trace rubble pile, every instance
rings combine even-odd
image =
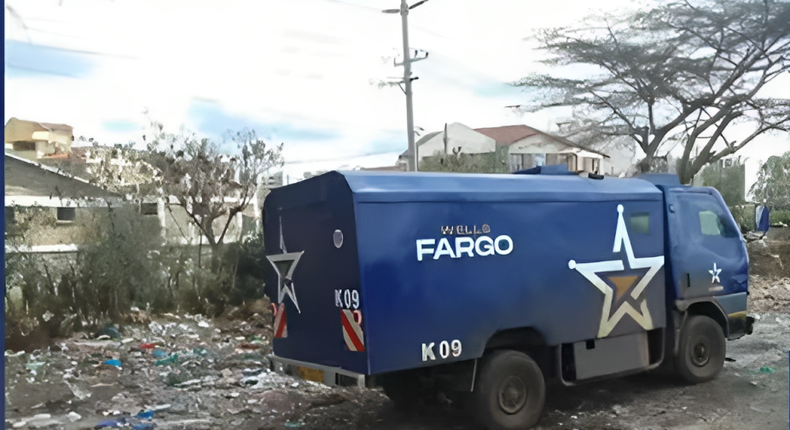
[[[751,312],[759,312],[776,311],[786,313],[790,310],[790,278],[784,278],[778,279],[771,277],[765,277],[757,275],[751,275],[749,285],[750,289],[748,310]]]
[[[5,351],[6,387],[6,428],[34,429],[39,428],[77,429],[126,428],[136,430],[171,428],[229,428],[247,423],[257,429],[269,422],[298,428],[311,416],[309,410],[343,403],[361,395],[344,388],[334,388],[270,371],[271,336],[270,329],[257,314],[247,321],[207,320],[200,316],[166,314],[161,319],[135,318],[136,324],[124,327],[108,326],[90,335],[82,333],[55,342],[47,349],[30,353]]]

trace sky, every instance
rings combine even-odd
[[[397,14],[383,14],[381,9],[398,8],[398,0],[213,0],[9,0],[5,12],[5,121],[11,117],[73,125],[76,136],[93,137],[104,143],[139,141],[148,120],[144,112],[174,130],[182,125],[203,135],[218,138],[228,129],[252,128],[271,143],[284,143],[285,175],[294,181],[306,171],[392,165],[407,147],[405,97],[398,87],[377,85],[403,75],[392,61],[401,61],[401,19]],[[413,64],[414,124],[427,132],[440,130],[445,123],[460,122],[473,128],[523,124],[550,131],[553,123],[564,112],[516,113],[504,106],[527,102],[525,94],[508,83],[542,69],[532,43],[525,40],[536,28],[572,25],[591,13],[637,8],[637,0],[556,0],[549,2],[510,0],[431,0],[412,10],[409,16],[410,48],[429,52],[429,59]],[[777,134],[746,147],[747,177],[755,175],[759,160],[790,150],[790,139]]]

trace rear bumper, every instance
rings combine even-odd
[[[287,370],[297,368],[317,370],[323,372],[323,383],[330,386],[345,385],[342,380],[353,380],[355,385],[360,388],[366,388],[366,375],[336,367],[328,366],[285,358],[272,355],[269,356],[271,364],[271,370],[280,373],[294,373]]]

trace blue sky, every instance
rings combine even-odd
[[[72,124],[76,134],[109,142],[139,141],[147,121],[144,111],[174,130],[183,125],[203,135],[218,137],[227,129],[251,128],[273,143],[285,143],[286,172],[295,178],[305,171],[342,167],[392,165],[406,146],[405,97],[397,87],[378,87],[377,83],[402,74],[402,69],[392,65],[394,59],[400,60],[401,40],[400,16],[380,13],[382,9],[397,7],[398,0],[292,0],[286,1],[186,0],[93,0],[80,2],[53,0],[10,0],[6,9],[6,117]],[[581,0],[538,2],[514,0],[431,0],[410,13],[410,47],[430,52],[429,59],[414,64],[414,121],[427,132],[440,130],[446,122],[460,122],[475,128],[523,123],[545,129],[563,112],[517,114],[504,106],[526,102],[525,95],[508,83],[539,69],[539,55],[525,39],[535,28],[574,24],[591,12],[634,8],[643,0],[614,0],[592,3]],[[785,137],[769,148],[748,157],[756,159],[790,146]]]

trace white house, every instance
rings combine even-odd
[[[565,138],[547,133],[525,125],[515,125],[472,129],[460,123],[451,123],[446,126],[446,131],[429,133],[416,142],[418,159],[422,160],[439,152],[448,154],[455,152],[470,154],[478,154],[491,153],[502,147],[507,147],[509,165],[511,172],[548,164],[566,164],[571,171],[613,174],[606,167],[607,154],[581,146]],[[408,151],[399,158],[399,164],[405,163],[409,156]]]

